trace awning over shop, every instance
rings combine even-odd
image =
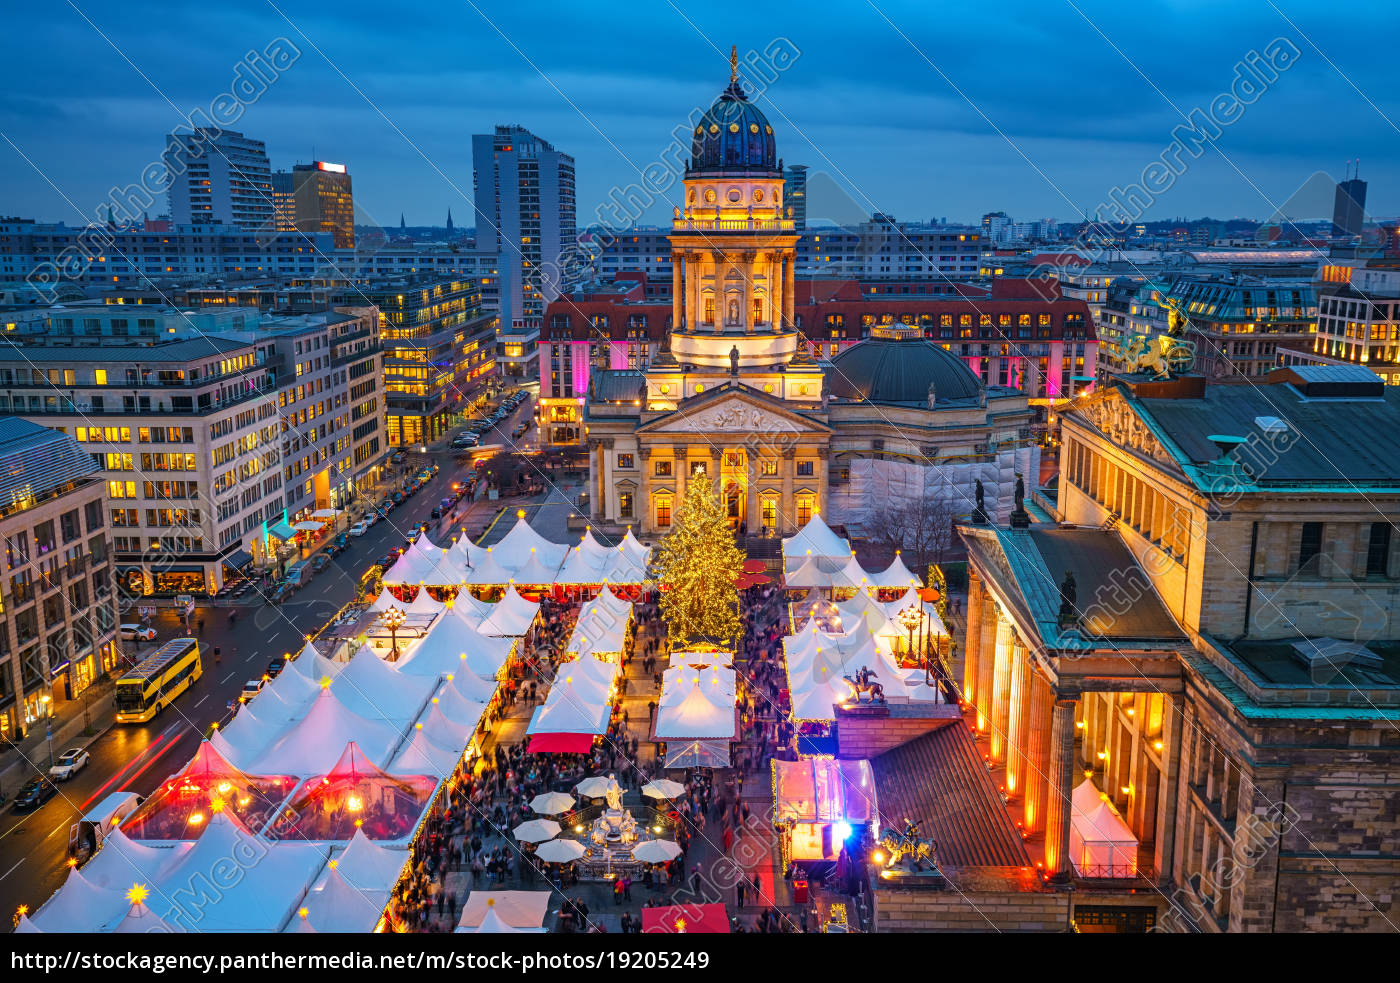
[[[267,527],[267,534],[280,540],[289,541],[296,535],[296,531],[283,518]]]
[[[223,560],[226,566],[233,570],[241,570],[254,561],[252,555],[245,550],[239,549]]]
[[[646,907],[642,909],[643,932],[669,934],[729,934],[730,926],[725,905],[721,903],[675,905],[664,907]]]
[[[586,753],[591,750],[594,738],[591,734],[547,733],[532,736],[527,749],[528,753]]]

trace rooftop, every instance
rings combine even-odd
[[[98,470],[91,455],[82,449],[74,438],[59,431],[44,427],[21,418],[0,416],[0,510],[10,511],[23,506],[29,499],[45,497],[98,474]]]

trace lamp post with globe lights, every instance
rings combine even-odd
[[[406,619],[404,612],[395,606],[390,606],[382,616],[382,620],[386,627],[390,630],[392,646],[389,661],[396,662],[399,655],[397,644],[397,630],[402,627]]]

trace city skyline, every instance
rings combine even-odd
[[[578,160],[579,227],[614,219],[599,211],[666,158],[671,133],[686,122],[676,106],[705,107],[723,80],[730,43],[739,45],[742,76],[773,121],[789,163],[803,163],[850,205],[907,219],[973,222],[986,210],[1070,222],[1112,200],[1172,148],[1174,128],[1195,110],[1214,113],[1206,142],[1140,211],[1143,221],[1189,215],[1268,217],[1320,171],[1337,177],[1354,157],[1372,186],[1371,214],[1400,212],[1385,165],[1400,136],[1374,91],[1381,91],[1375,60],[1347,57],[1343,25],[1323,21],[1317,5],[1264,5],[1211,13],[1218,30],[1203,35],[1191,4],[1154,6],[1150,44],[1130,33],[1124,16],[1098,5],[1018,12],[1015,22],[873,4],[849,8],[847,18],[745,16],[723,5],[697,13],[673,6],[600,29],[564,8],[548,8],[557,30],[543,35],[526,24],[543,6],[506,13],[467,6],[421,25],[382,23],[348,4],[333,23],[293,3],[249,12],[227,41],[205,36],[178,10],[142,33],[103,4],[16,14],[82,57],[91,74],[76,80],[21,51],[17,68],[28,81],[0,102],[9,192],[0,212],[74,224],[92,217],[115,189],[137,182],[169,133],[231,92],[240,106],[231,128],[266,143],[274,170],[315,159],[343,161],[355,175],[358,221],[388,228],[439,223],[449,208],[471,215],[471,135],[504,123],[524,125]],[[627,221],[662,223],[675,201],[668,183]],[[250,64],[249,52],[281,44],[286,62],[281,72]],[[1366,17],[1376,31],[1397,14],[1377,5]],[[455,37],[469,39],[463,57],[451,53]],[[1325,112],[1327,127],[1296,126]],[[822,221],[820,196],[814,194],[812,222]],[[150,214],[167,210],[162,194]]]

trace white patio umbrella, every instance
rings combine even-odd
[[[573,796],[562,792],[546,792],[534,797],[529,804],[532,811],[541,815],[558,815],[566,812],[574,806],[575,800]]]
[[[661,863],[670,861],[681,855],[681,849],[677,843],[667,840],[653,839],[635,845],[631,851],[633,859],[647,863]]]
[[[598,798],[603,796],[611,789],[617,785],[616,779],[611,777],[593,776],[582,781],[575,787],[576,791],[580,796],[588,798]]]
[[[311,514],[313,518],[322,520],[335,518],[339,514],[339,510],[328,508],[314,510]]]
[[[536,851],[536,855],[543,861],[555,863],[561,863],[575,861],[581,858],[585,852],[585,847],[581,842],[574,840],[567,840],[553,839],[540,845]]]
[[[292,528],[298,531],[315,531],[321,529],[324,524],[323,522],[310,520],[305,520],[295,523]]]
[[[556,821],[545,819],[532,819],[524,822],[513,829],[513,835],[522,842],[532,842],[536,843],[550,840],[559,834],[561,828]]]
[[[665,778],[653,780],[642,787],[642,794],[647,797],[658,799],[677,799],[686,793],[686,787],[680,783]]]

